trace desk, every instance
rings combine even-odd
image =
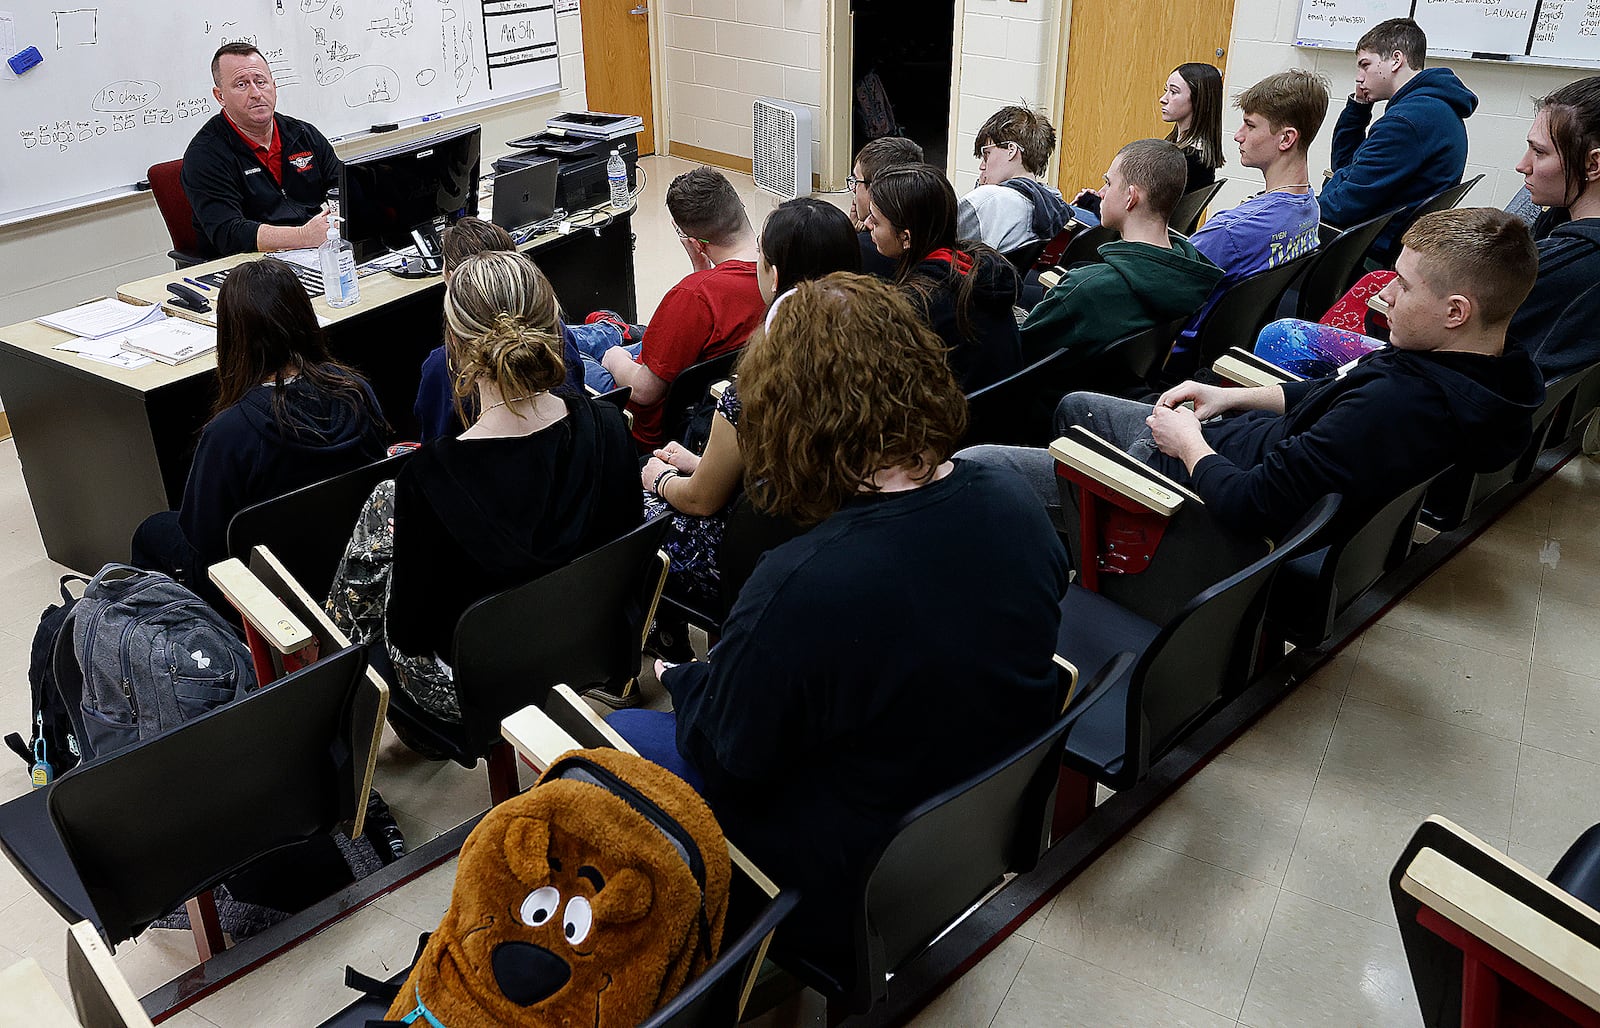
[[[198,434],[215,397],[214,356],[201,357],[176,367],[155,363],[129,372],[52,348],[69,335],[31,321],[0,328],[0,385],[26,483],[47,554],[58,563],[89,573],[112,561],[127,561],[133,529],[149,514],[179,506]],[[423,358],[442,341],[442,278],[403,279],[382,272],[361,279],[362,300],[349,308],[333,309],[319,296],[312,305],[327,327],[331,351],[369,379],[397,438],[417,438],[412,411]],[[596,228],[585,225],[564,236],[552,233],[530,239],[523,247],[549,278],[563,310],[578,318],[601,307],[615,310],[631,321],[637,318],[631,209]],[[157,303],[169,298],[165,285],[241,263],[255,255],[239,255],[121,286],[117,295],[134,303]],[[169,307],[167,311],[210,323],[207,316],[186,315]]]

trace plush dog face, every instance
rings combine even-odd
[[[489,812],[462,849],[451,906],[396,1001],[391,1018],[411,1011],[419,997],[433,1015],[451,1028],[485,1025],[635,1025],[683,985],[699,947],[702,893],[682,855],[662,833],[618,797],[589,783],[549,781]]]

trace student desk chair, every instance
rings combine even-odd
[[[0,806],[0,846],[31,884],[67,920],[90,919],[112,946],[134,936],[188,900],[202,960],[223,947],[209,888],[266,854],[350,822],[358,835],[370,780],[352,758],[378,726],[354,716],[366,686],[364,651],[350,647],[229,705],[62,776],[48,786]]]

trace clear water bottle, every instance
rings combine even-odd
[[[352,245],[340,236],[339,191],[332,188],[327,195],[329,221],[327,238],[319,248],[319,264],[321,268],[325,297],[330,306],[337,308],[350,306],[359,300],[359,284]]]
[[[630,192],[628,187],[626,166],[619,149],[613,149],[607,163],[607,175],[609,186],[611,206],[624,210],[630,203]]]

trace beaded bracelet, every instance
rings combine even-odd
[[[678,476],[681,473],[675,467],[668,467],[659,473],[652,486],[652,492],[659,497],[663,498],[661,491],[662,486],[665,479]]]

